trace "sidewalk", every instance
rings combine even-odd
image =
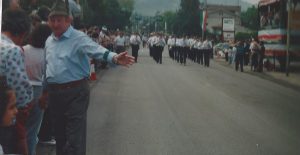
[[[252,75],[257,76],[261,78],[269,80],[279,84],[282,85],[289,87],[298,91],[300,91],[300,62],[292,62],[290,65],[290,70],[289,77],[288,75],[287,77],[285,72],[273,71],[266,71],[265,67],[264,70],[262,73],[258,72],[255,72],[251,71],[250,66],[251,65],[245,66],[244,67],[244,73],[246,73]],[[214,61],[217,62],[217,63],[227,67],[232,68],[232,70],[235,70],[235,65],[233,64],[229,65],[228,62],[226,62],[224,58],[214,58]]]

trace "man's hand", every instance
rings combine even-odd
[[[129,55],[128,56],[128,52],[123,52],[119,54],[114,56],[113,59],[114,63],[119,64],[117,65],[122,65],[128,67],[134,63],[134,57],[133,57]]]

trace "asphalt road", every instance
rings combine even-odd
[[[88,115],[87,155],[300,155],[300,92],[295,90],[249,74],[237,72],[212,61],[210,69],[190,62],[185,66],[175,63],[164,53],[163,64],[156,64],[148,55],[148,51],[140,53],[139,61],[130,68],[119,67],[107,70],[101,73],[99,80],[92,85],[91,97]]]

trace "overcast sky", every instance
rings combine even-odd
[[[153,15],[158,11],[162,12],[170,10],[174,11],[179,8],[180,0],[135,0],[135,11],[143,15],[148,15],[152,16]],[[257,4],[259,0],[208,0],[206,1],[210,4],[231,5],[236,5],[240,3],[242,6],[242,10],[244,10],[251,6],[250,4]],[[239,2],[243,1],[247,2],[247,4]],[[199,1],[203,2],[206,0],[201,0]]]
[[[257,4],[259,0],[243,0],[253,4]]]

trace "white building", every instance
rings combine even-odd
[[[234,25],[235,33],[240,32],[245,32],[250,31],[245,28],[241,26],[241,6],[234,6],[224,5],[208,4],[207,7],[207,14],[208,12],[207,19],[207,26],[206,26],[208,31],[215,34],[221,35],[222,31],[222,19],[225,18],[233,18],[235,23]]]

